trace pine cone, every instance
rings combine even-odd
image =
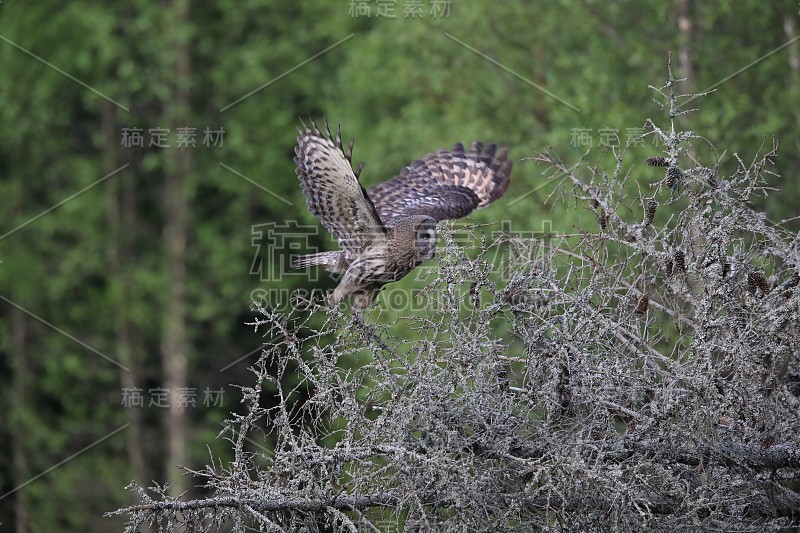
[[[638,300],[637,305],[635,312],[636,316],[643,316],[647,312],[649,304],[650,297],[647,293],[643,293]]]
[[[710,187],[715,188],[718,186],[717,173],[715,169],[707,169],[707,182]]]
[[[654,216],[659,204],[653,199],[648,199],[643,224],[645,227],[650,225],[654,218]]]
[[[668,167],[666,174],[665,183],[671,189],[675,187],[682,178],[682,172],[676,167]]]
[[[645,160],[646,164],[650,166],[659,167],[667,167],[669,164],[666,158],[658,156],[660,157],[650,157]]]
[[[755,294],[757,289],[760,289],[764,295],[768,295],[771,290],[771,285],[764,274],[760,272],[752,272],[748,274],[748,291],[751,295]]]
[[[685,255],[682,250],[676,250],[674,253],[674,258],[676,269],[676,271],[686,272]]]

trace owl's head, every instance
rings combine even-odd
[[[437,244],[436,229],[436,222],[432,217],[422,216],[419,220],[416,231],[417,248],[419,253],[419,262],[430,260],[434,258]]]

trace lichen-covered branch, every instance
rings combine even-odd
[[[288,313],[260,305],[255,327],[274,340],[253,368],[254,383],[244,385],[242,411],[232,414],[220,434],[231,442],[234,460],[226,464],[212,457],[204,468],[189,472],[208,497],[185,502],[167,497],[165,487],[133,488],[140,502],[115,513],[129,515],[129,532],[149,523],[161,530],[374,531],[435,531],[547,529],[575,530],[774,530],[800,527],[800,249],[796,234],[772,223],[751,202],[767,194],[774,145],[728,169],[700,162],[692,143],[709,143],[694,132],[676,129],[675,117],[682,116],[680,82],[669,71],[667,83],[655,91],[667,119],[647,121],[646,137],[658,139],[661,149],[630,145],[590,161],[588,154],[570,165],[553,153],[533,157],[551,178],[563,182],[551,196],[583,214],[572,234],[502,231],[493,226],[439,227],[440,247],[435,266],[419,279],[425,286],[406,300],[416,307],[390,319],[381,309],[392,306],[388,295],[361,321],[319,299],[304,300]]]

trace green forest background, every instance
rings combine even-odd
[[[480,138],[509,146],[516,161],[507,197],[473,217],[482,222],[503,220],[520,231],[539,231],[548,219],[555,231],[569,231],[587,212],[580,206],[547,202],[550,190],[539,165],[522,159],[549,148],[571,162],[592,147],[598,160],[643,132],[646,117],[663,118],[647,85],[663,84],[668,50],[684,91],[716,90],[689,105],[700,109],[682,120],[711,143],[695,149],[727,171],[776,139],[780,147],[772,186],[783,190],[760,206],[776,221],[797,214],[800,159],[800,4],[797,0],[700,2],[693,0],[600,2],[592,0],[504,2],[414,0],[309,2],[239,1],[28,2],[3,0],[0,8],[0,531],[119,531],[122,520],[103,518],[103,513],[135,502],[125,484],[169,481],[194,496],[203,495],[173,464],[199,469],[208,461],[208,448],[224,460],[230,457],[227,442],[215,438],[227,413],[240,407],[236,384],[252,384],[249,370],[265,340],[252,324],[251,298],[270,290],[335,286],[325,275],[314,281],[307,273],[285,275],[282,256],[270,247],[269,232],[290,222],[319,228],[306,206],[294,172],[293,149],[300,118],[325,116],[355,142],[354,161],[367,161],[361,180],[366,186],[388,178],[405,165],[435,149]],[[333,250],[332,240],[322,232],[309,236],[308,247]],[[663,151],[647,137],[634,148],[643,158]],[[661,179],[658,169],[648,169],[641,181]],[[400,288],[419,283],[410,277]]]

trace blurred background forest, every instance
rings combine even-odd
[[[216,457],[230,458],[227,444],[215,438],[227,413],[238,408],[238,384],[251,384],[248,370],[266,340],[252,326],[251,299],[268,290],[334,286],[325,275],[315,281],[305,273],[281,276],[284,263],[265,239],[287,222],[319,228],[306,205],[294,173],[293,150],[299,118],[324,116],[356,141],[353,161],[367,161],[361,180],[367,185],[389,178],[404,165],[438,148],[479,138],[509,146],[515,161],[551,147],[569,162],[593,147],[597,159],[643,133],[646,117],[661,116],[648,88],[665,80],[667,50],[686,92],[716,90],[691,104],[702,110],[687,117],[691,127],[725,150],[715,152],[721,169],[736,167],[735,152],[747,160],[764,144],[780,143],[774,184],[784,192],[760,207],[775,221],[796,215],[800,185],[794,174],[800,166],[800,5],[797,0],[720,2],[571,0],[508,3],[423,0],[306,2],[77,1],[64,3],[0,1],[0,359],[0,528],[4,531],[100,531],[121,529],[121,519],[102,518],[103,513],[132,503],[127,482],[169,481],[196,496],[202,493],[174,465],[203,466],[210,447]],[[541,167],[530,161],[517,161],[507,197],[474,217],[482,222],[505,220],[517,231],[539,231],[547,219],[555,231],[569,231],[586,209],[550,204]],[[331,239],[322,232],[309,236],[308,247],[333,249]],[[662,150],[645,136],[640,160]],[[400,288],[418,283],[410,275]]]

